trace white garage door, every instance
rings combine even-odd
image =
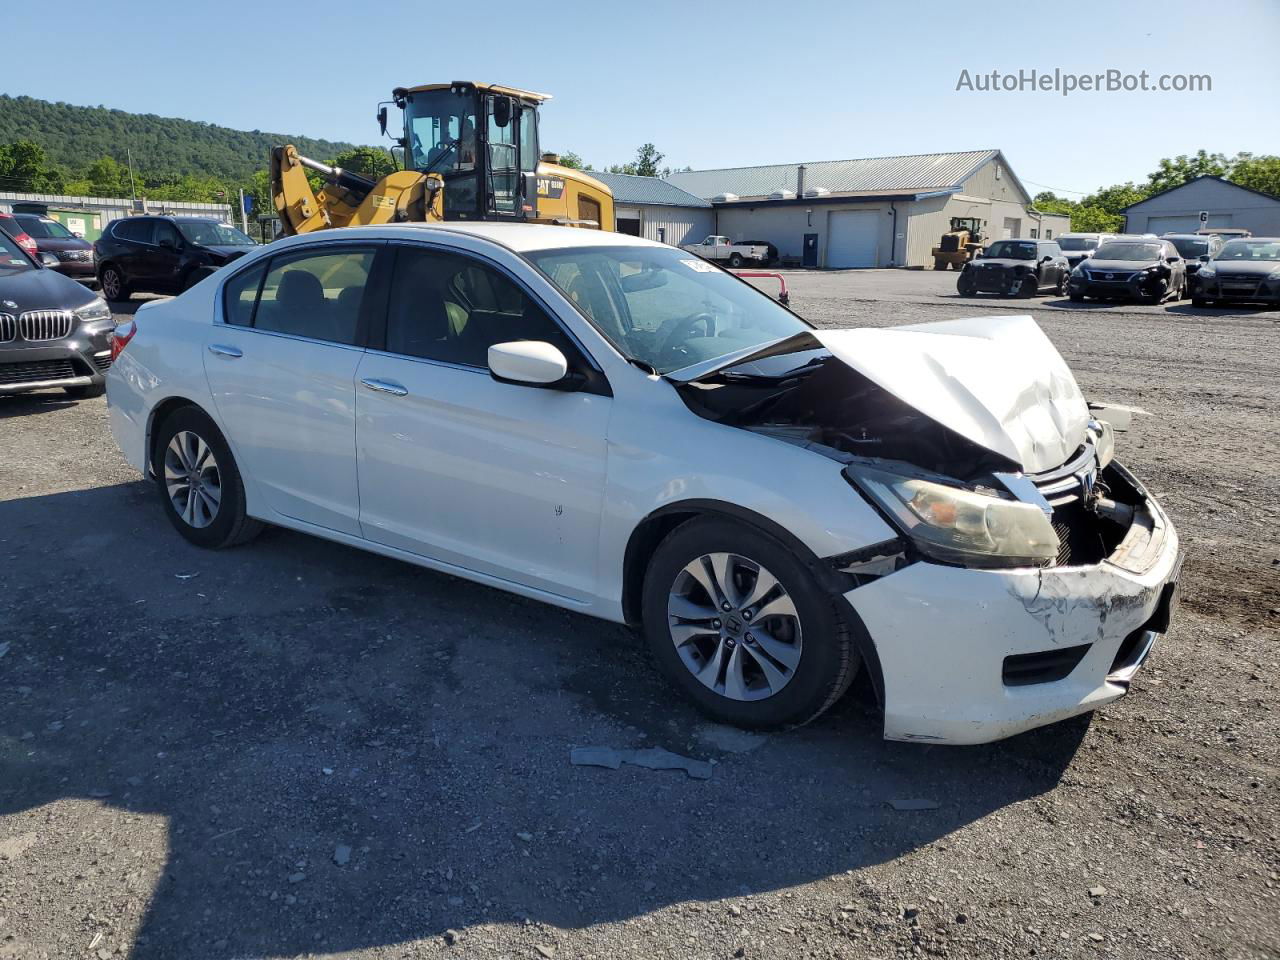
[[[877,242],[881,215],[876,211],[834,211],[830,214],[826,264],[830,268],[873,267],[877,265]]]
[[[1166,233],[1195,233],[1201,226],[1197,215],[1181,215],[1179,216],[1155,216],[1148,218],[1146,231],[1159,235]],[[1208,227],[1226,227],[1231,225],[1231,214],[1214,214],[1210,213]]]

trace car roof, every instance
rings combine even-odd
[[[367,237],[410,239],[428,237],[432,234],[463,235],[492,241],[519,253],[585,247],[653,247],[674,250],[670,245],[615,232],[545,224],[496,223],[488,222],[473,223],[450,221],[442,223],[415,223],[337,228],[299,236],[311,239],[329,238],[334,240]]]

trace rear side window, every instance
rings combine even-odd
[[[253,327],[262,330],[347,344],[356,343],[359,316],[375,255],[373,248],[346,248],[322,253],[308,252],[273,258],[261,286],[252,320]]]
[[[154,221],[140,218],[118,222],[113,231],[114,235],[119,238],[131,241],[149,243],[153,242]]]
[[[265,258],[260,264],[233,277],[228,281],[224,289],[224,314],[225,322],[232,325],[248,327],[252,326],[254,309],[256,305],[267,263]]]

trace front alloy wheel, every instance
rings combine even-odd
[[[745,557],[729,553],[708,553],[694,559],[679,572],[668,596],[668,628],[679,658],[698,681],[712,691],[735,701],[759,700],[780,692],[792,679],[802,656],[803,634],[797,610],[788,592],[764,566]]]

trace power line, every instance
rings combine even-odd
[[[1032,181],[1026,178],[1022,178],[1024,182],[1050,190],[1056,193],[1060,192],[1074,194],[1082,196],[1088,195],[1094,191],[1081,191],[1057,187]]]

